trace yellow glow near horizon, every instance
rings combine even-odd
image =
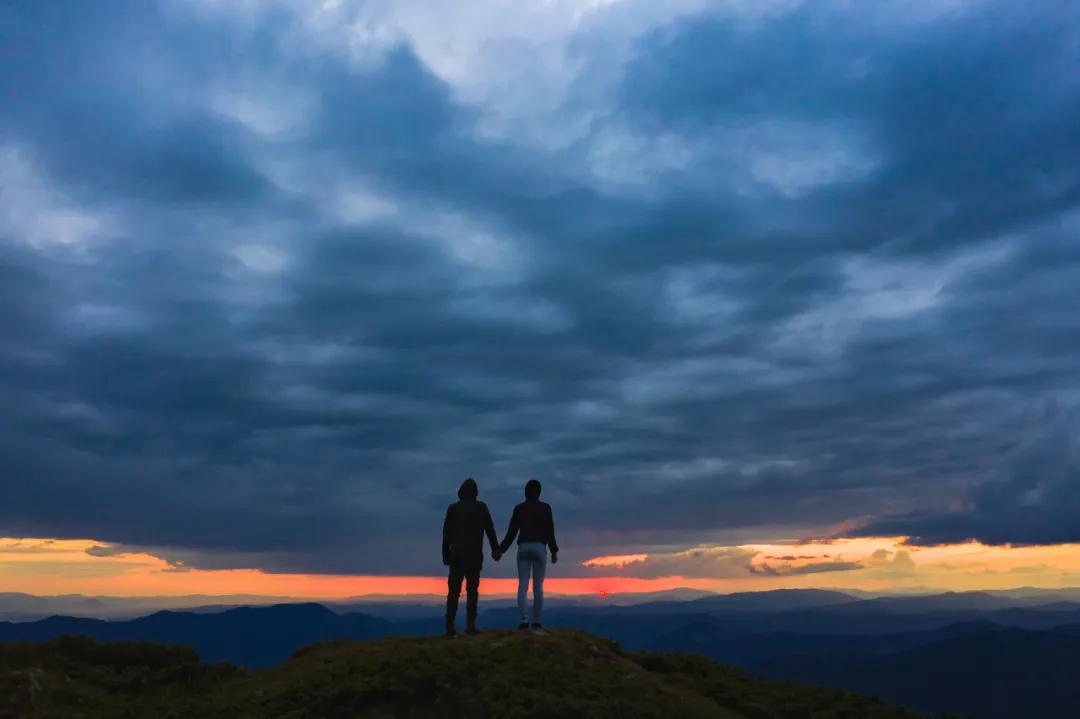
[[[723,560],[736,552],[739,556],[736,573],[688,582],[684,585],[726,591],[823,587],[881,591],[923,588],[957,591],[1021,587],[1060,588],[1080,585],[1080,544],[1030,546],[994,546],[973,542],[934,546],[909,545],[904,537],[864,537],[819,540],[804,540],[725,547],[697,547],[675,553],[601,556],[588,559],[583,565],[619,570],[620,574],[632,575],[648,570],[651,561],[676,574],[681,566],[706,567],[709,553]],[[726,568],[717,564],[718,574]]]
[[[643,553],[595,557],[580,563],[598,576],[560,577],[555,567],[547,586],[553,594],[635,593],[684,587],[721,592],[820,587],[881,591],[923,588],[946,590],[1001,589],[1019,586],[1054,588],[1080,585],[1080,544],[1023,547],[989,546],[975,542],[927,547],[907,545],[902,537],[873,537],[696,548],[668,554]],[[74,594],[121,596],[156,596],[249,594],[302,599],[338,599],[366,595],[444,594],[444,576],[390,576],[269,573],[256,568],[210,570],[178,566],[147,552],[126,552],[105,542],[81,539],[0,538],[0,591],[41,595]],[[713,575],[680,571],[686,561],[700,561],[701,555],[739,558]],[[515,590],[516,579],[484,576],[486,594],[509,594]],[[657,566],[673,570],[659,575],[644,570]]]
[[[586,567],[614,567],[623,568],[630,565],[644,561],[648,558],[649,554],[630,554],[626,555],[615,555],[595,557],[587,560],[581,564]]]

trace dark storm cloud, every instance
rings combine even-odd
[[[750,572],[757,574],[762,574],[768,576],[787,576],[842,571],[850,571],[864,568],[864,565],[857,562],[843,561],[829,561],[800,565],[783,564],[776,566],[767,564],[760,567],[751,567]]]
[[[1061,410],[1050,408],[1044,418],[1033,418],[1033,426],[1022,433],[1016,446],[1002,452],[997,468],[986,481],[975,486],[960,506],[944,511],[927,511],[879,519],[860,529],[860,533],[906,535],[916,544],[937,544],[975,540],[996,544],[1038,544],[1076,541],[1080,533],[1080,447],[1077,443],[1077,416],[1062,416]]]
[[[251,144],[242,129],[216,115],[191,96],[208,77],[230,62],[227,45],[237,38],[218,35],[206,24],[197,33],[169,26],[168,17],[156,4],[121,1],[105,11],[91,3],[77,2],[65,5],[15,2],[0,9],[11,70],[0,82],[0,90],[8,100],[0,124],[13,140],[32,138],[34,156],[76,197],[96,196],[115,201],[134,200],[182,205],[189,202],[237,203],[266,201],[270,186],[244,157]]]
[[[762,121],[797,123],[820,129],[837,127],[883,160],[859,182],[838,183],[800,208],[811,219],[822,220],[816,233],[811,222],[799,238],[815,247],[932,251],[961,243],[985,241],[985,237],[1075,206],[1080,188],[1075,170],[1080,136],[1075,119],[1080,110],[1073,71],[1077,12],[1069,3],[1053,2],[1038,6],[992,3],[923,23],[914,22],[894,3],[856,11],[835,3],[806,3],[780,18],[748,28],[725,18],[685,24],[672,33],[658,34],[628,73],[623,95],[630,115],[653,131],[678,128],[697,133],[726,132]],[[795,252],[803,248],[783,234],[778,239]]]
[[[640,37],[612,87],[594,88],[607,46],[581,30],[581,71],[550,124],[585,128],[566,142],[541,143],[485,131],[485,103],[467,101],[405,40],[362,62],[296,34],[303,23],[280,9],[218,17],[175,4],[14,3],[0,9],[7,68],[0,89],[10,101],[0,113],[0,267],[1,530],[10,535],[84,537],[157,551],[184,566],[259,566],[275,571],[431,573],[441,511],[462,476],[475,475],[501,526],[527,477],[539,476],[556,510],[569,565],[591,555],[813,532],[861,518],[864,532],[910,533],[926,541],[1054,542],[1080,538],[1070,515],[1073,459],[1067,433],[1049,432],[1022,462],[1017,445],[1049,401],[1066,413],[1077,404],[1079,250],[1080,114],[1076,9],[1067,3],[979,3],[920,20],[887,3],[870,9],[820,2],[751,19],[721,13],[690,16]],[[824,562],[798,571],[850,570]]]

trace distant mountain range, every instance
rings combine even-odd
[[[107,619],[135,618],[160,610],[214,611],[243,606],[266,606],[300,601],[290,597],[246,594],[222,595],[198,595],[130,597],[104,596],[87,596],[78,594],[43,596],[14,592],[0,592],[0,621],[31,621],[57,615]],[[443,596],[427,594],[409,595],[367,595],[322,602],[340,613],[354,611],[391,615],[395,618],[430,615],[434,606],[444,603]],[[685,601],[713,595],[708,591],[686,588],[653,592],[579,596],[569,598],[551,595],[553,601],[578,606],[629,605],[666,600]],[[487,606],[512,606],[516,600],[509,596],[503,596],[493,601],[488,599]]]
[[[319,604],[285,604],[268,607],[241,607],[215,613],[202,613],[163,611],[133,620],[117,621],[59,616],[33,622],[15,623],[0,623],[0,641],[25,640],[39,642],[66,635],[83,635],[102,641],[147,641],[195,647],[205,662],[227,661],[250,667],[267,667],[284,661],[297,647],[317,641],[336,638],[368,639],[396,634],[396,625],[383,619],[355,613],[340,615]]]
[[[156,611],[170,609],[182,609],[192,611],[213,611],[228,607],[270,605],[295,601],[286,597],[241,594],[231,595],[199,595],[135,597],[87,596],[78,594],[42,596],[13,592],[0,592],[0,620],[13,621],[30,621],[56,615],[102,618],[134,618]]]
[[[550,605],[564,607],[634,607],[653,613],[693,613],[704,609],[725,609],[757,612],[789,609],[847,605],[857,601],[874,602],[873,606],[892,607],[900,611],[928,609],[985,609],[1080,604],[1080,588],[1050,590],[1026,587],[1008,590],[940,593],[929,590],[899,594],[877,594],[853,590],[802,589],[720,594],[689,588],[679,588],[654,592],[563,596],[549,595]],[[160,610],[215,611],[244,606],[266,606],[299,601],[288,597],[244,594],[129,597],[70,595],[40,596],[14,592],[0,592],[0,621],[31,621],[57,615],[107,619],[135,618]],[[396,619],[429,616],[444,600],[438,595],[416,594],[412,595],[370,595],[320,602],[339,613],[360,612]],[[486,607],[512,607],[515,603],[513,597],[502,595],[495,598],[485,597]]]
[[[771,592],[716,595],[684,601],[665,599],[632,606],[596,605],[555,600],[545,614],[546,625],[573,628],[616,639],[628,650],[684,650],[732,664],[766,678],[786,679],[875,694],[925,712],[947,712],[993,719],[1022,716],[1070,719],[1079,715],[1080,677],[1080,602],[1075,591],[990,593],[974,592],[924,596],[860,598],[825,590],[784,590]],[[441,606],[383,601],[361,605],[370,611],[302,604],[234,608],[216,612],[164,611],[124,622],[59,616],[32,622],[0,622],[0,641],[27,640],[39,642],[63,635],[82,634],[101,640],[142,640],[194,646],[205,661],[228,661],[255,668],[279,665],[299,646],[326,639],[432,635],[441,632]],[[504,600],[485,602],[480,624],[487,628],[512,628],[518,623],[516,609]]]

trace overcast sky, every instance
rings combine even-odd
[[[438,574],[441,518],[464,476],[476,477],[502,531],[528,477],[542,480],[571,566],[591,556],[839,535],[912,536],[914,542],[1060,543],[1080,540],[1080,5],[1071,0],[733,1],[578,0],[450,3],[215,0],[72,2],[5,1],[0,13],[0,536],[96,539],[205,567],[253,567],[284,572]]]

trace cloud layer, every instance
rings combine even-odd
[[[273,571],[434,573],[440,514],[463,476],[476,476],[501,525],[527,477],[543,479],[569,558],[853,531],[941,540],[1043,543],[1080,540],[1073,420],[1080,404],[1080,244],[1080,15],[1074,2],[726,3],[519,3],[509,15],[475,4],[445,16],[421,3],[139,2],[49,4],[16,0],[0,7],[5,66],[0,84],[0,415],[0,528],[9,536],[81,537],[154,550],[187,566],[259,566]]]

